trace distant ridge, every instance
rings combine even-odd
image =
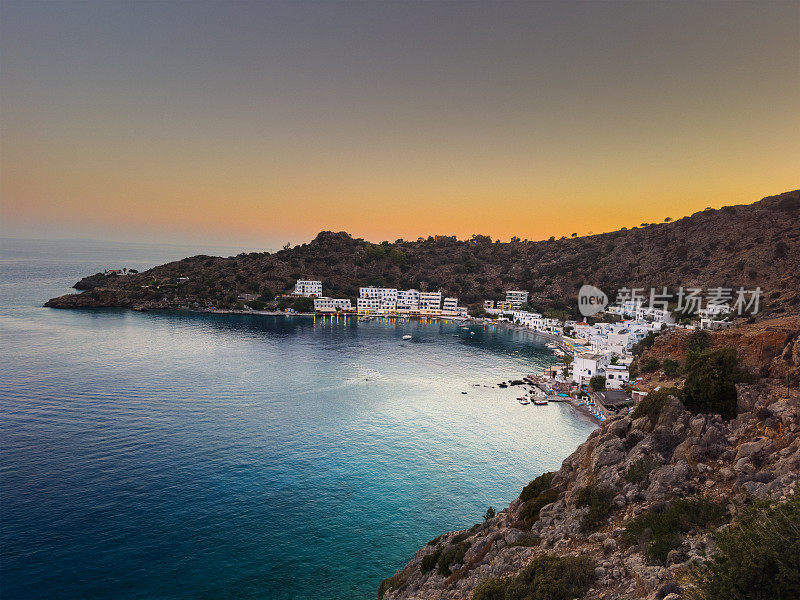
[[[239,293],[276,294],[290,291],[296,279],[303,277],[323,280],[325,296],[356,297],[360,285],[436,290],[459,297],[462,305],[499,297],[509,288],[529,290],[534,308],[575,310],[577,289],[586,282],[605,290],[612,299],[621,287],[729,287],[762,288],[762,314],[800,313],[800,190],[794,190],[749,204],[701,211],[670,223],[653,224],[596,235],[540,241],[493,242],[488,236],[477,235],[467,242],[445,237],[374,244],[342,232],[323,231],[308,243],[273,253],[252,253],[226,258],[197,256],[159,266],[138,275],[112,278],[91,275],[75,287],[93,290],[94,296],[66,296],[47,303],[57,307],[102,306],[132,306],[138,302],[158,302],[156,309],[191,300],[209,300],[219,307],[233,306]],[[190,278],[179,286],[168,285],[178,277]],[[157,290],[142,285],[168,283]]]

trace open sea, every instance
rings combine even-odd
[[[451,322],[358,322],[354,319],[130,312],[118,310],[64,311],[40,307],[48,298],[66,293],[80,277],[108,268],[145,268],[196,253],[237,254],[235,249],[79,242],[37,242],[0,239],[0,598],[7,599],[375,599],[379,581],[403,566],[423,544],[445,531],[469,527],[480,520],[488,505],[503,509],[532,477],[556,467],[595,427],[567,405],[520,406],[517,389],[491,388],[498,382],[541,370],[553,358],[540,339],[523,332],[472,325],[472,335]]]

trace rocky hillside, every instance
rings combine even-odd
[[[682,598],[797,598],[800,588],[800,493],[796,497],[800,466],[800,319],[794,318],[741,327],[714,338],[694,361],[724,352],[722,344],[736,337],[782,341],[782,347],[767,358],[747,346],[740,348],[740,363],[751,366],[736,386],[736,416],[729,419],[688,409],[693,403],[680,389],[660,388],[634,410],[605,422],[553,473],[540,475],[503,511],[468,530],[446,533],[420,550],[403,569],[383,582],[378,595],[385,600],[440,598],[508,599],[639,598],[676,600]],[[657,340],[650,352],[691,361],[680,333]],[[665,374],[656,372],[645,380],[644,387],[656,387]],[[787,380],[792,390],[787,398]]]
[[[522,240],[500,243],[480,234],[466,241],[443,237],[373,244],[343,233],[321,232],[312,242],[274,253],[254,253],[225,258],[197,256],[159,266],[140,274],[118,277],[93,275],[75,285],[87,294],[55,299],[47,305],[67,308],[85,306],[161,307],[196,303],[224,308],[235,307],[239,293],[259,294],[266,300],[292,289],[295,279],[303,277],[323,280],[326,295],[355,298],[361,285],[442,290],[446,294],[460,297],[462,305],[502,296],[507,288],[530,289],[532,306],[540,310],[575,310],[577,289],[584,283],[595,284],[614,298],[619,287],[742,287],[763,289],[763,315],[800,311],[800,191],[792,191],[751,204],[705,210],[674,222],[640,226],[598,235],[533,242]]]

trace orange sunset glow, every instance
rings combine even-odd
[[[682,216],[705,208],[744,203],[797,187],[800,146],[800,57],[796,52],[800,6],[795,2],[737,3],[304,4],[274,3],[237,5],[161,3],[4,3],[0,23],[2,134],[0,196],[4,234],[33,236],[60,233],[106,239],[206,239],[266,247],[306,241],[322,230],[343,230],[374,241],[442,234],[529,238],[594,233]]]

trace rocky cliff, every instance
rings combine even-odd
[[[604,423],[554,473],[538,476],[507,509],[468,530],[446,533],[422,548],[403,570],[383,582],[379,594],[384,600],[439,598],[505,599],[510,598],[646,598],[674,600],[693,595],[702,565],[716,555],[715,536],[748,511],[748,506],[759,499],[785,503],[794,499],[800,471],[800,318],[777,321],[771,328],[780,331],[784,346],[751,372],[747,382],[737,384],[737,417],[725,421],[719,414],[699,414],[686,408],[677,389],[661,388],[639,406]],[[800,530],[796,508],[785,552],[797,553]],[[800,592],[800,569],[795,561],[794,568],[782,568],[790,590]],[[675,347],[675,340],[666,335],[653,349]],[[659,374],[653,374],[643,386],[658,384]],[[742,363],[758,360],[745,349]],[[745,326],[739,330],[742,336],[756,335]]]

